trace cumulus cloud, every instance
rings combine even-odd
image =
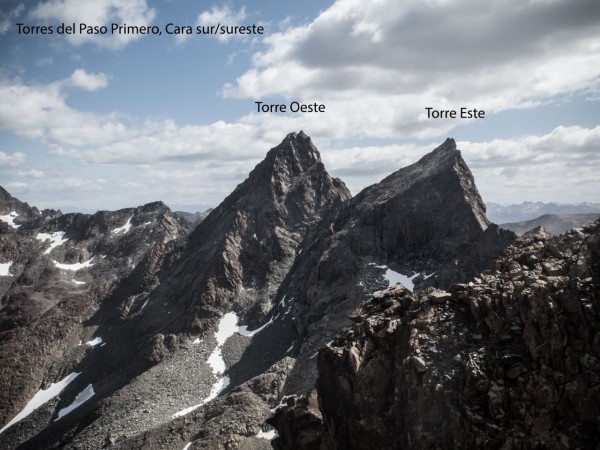
[[[90,113],[81,112],[69,106],[66,102],[66,96],[61,90],[65,84],[72,82],[71,77],[70,79],[44,85],[26,85],[19,81],[0,79],[0,96],[3,100],[0,104],[0,129],[11,131],[20,136],[31,139],[36,139],[48,143],[57,143],[75,146],[88,145],[96,145],[125,138],[128,133],[126,127],[114,114],[102,116]],[[94,82],[98,85],[97,76],[92,75],[87,81],[89,88]]]
[[[344,0],[336,2],[310,23],[265,37],[266,48],[253,56],[253,67],[222,89],[224,97],[258,99],[278,95],[288,99],[312,101],[320,98],[331,111],[344,116],[344,132],[348,135],[431,138],[446,134],[458,121],[432,121],[426,119],[425,108],[456,109],[465,106],[496,112],[515,108],[532,107],[554,96],[600,85],[600,48],[597,37],[600,10],[595,0],[541,2],[537,1],[475,2],[471,0],[445,1],[441,0],[396,2],[391,0],[364,2],[357,0]]]
[[[198,15],[196,22],[196,26],[207,26],[228,25],[228,26],[241,24],[243,20],[247,18],[245,7],[240,8],[236,13],[233,9],[230,4],[226,4],[220,7],[214,5],[209,11],[205,11]],[[218,35],[217,39],[222,42],[228,41],[233,35],[225,35]]]
[[[585,128],[578,126],[559,126],[548,134],[523,136],[515,139],[497,139],[485,142],[458,142],[459,146],[476,177],[477,184],[485,201],[510,202],[528,200],[575,202],[583,200],[594,201],[600,194],[600,186],[597,180],[597,174],[600,169],[600,126]]]
[[[69,0],[51,0],[41,3],[32,10],[29,14],[32,19],[53,23],[84,23],[91,26],[109,26],[113,23],[142,26],[149,26],[156,16],[156,11],[148,6],[147,0],[97,0],[91,1]],[[121,48],[131,42],[143,36],[138,34],[93,35],[85,34],[75,34],[67,36],[68,41],[74,45],[80,45],[87,42],[107,48],[116,49]]]
[[[0,167],[13,167],[22,164],[26,161],[26,155],[21,152],[17,152],[10,154],[0,151]]]
[[[17,176],[23,178],[43,178],[45,177],[45,173],[43,171],[35,169],[25,171],[21,171],[17,173]]]
[[[103,73],[95,74],[88,73],[83,69],[76,69],[70,77],[69,76],[68,82],[73,86],[81,88],[88,91],[92,91],[104,88],[108,86],[108,80],[107,76]]]

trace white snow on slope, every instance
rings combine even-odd
[[[224,315],[222,319],[220,320],[217,332],[215,334],[217,341],[218,346],[222,346],[228,338],[238,331],[238,318],[235,312],[231,312]]]
[[[418,276],[418,274],[416,274],[411,277],[402,274],[394,271],[390,269],[385,265],[377,266],[374,267],[387,270],[384,276],[389,286],[395,286],[395,284],[400,283],[408,289],[412,291],[414,288],[414,284],[412,280]]]
[[[4,263],[0,263],[0,276],[13,276],[13,275],[9,273],[9,269],[13,262],[11,261],[12,262]]]
[[[14,220],[15,218],[19,216],[19,214],[15,212],[17,211],[13,211],[6,215],[0,215],[0,220],[5,222],[13,228],[16,229],[20,227],[20,225],[15,225]]]
[[[289,395],[284,395],[277,406],[269,410],[273,413],[275,413],[277,409],[287,406],[287,400],[295,395],[293,394]],[[299,399],[300,398],[304,397],[302,395],[298,395]]]
[[[260,438],[268,440],[272,440],[278,436],[277,431],[273,429],[267,432],[263,432],[262,428],[256,436],[258,438]]]
[[[215,376],[219,376],[226,371],[226,365],[222,355],[222,348],[229,337],[233,336],[236,332],[243,336],[251,337],[261,331],[273,322],[273,317],[267,323],[255,330],[249,331],[246,326],[238,326],[238,318],[236,312],[229,312],[223,316],[219,323],[217,331],[215,333],[215,337],[217,341],[217,345],[208,357],[207,362],[212,369]],[[228,376],[218,377],[211,389],[209,395],[198,404],[184,409],[173,414],[173,418],[181,417],[191,412],[216,398],[230,383],[230,379]],[[199,343],[200,339],[195,339],[194,344]]]
[[[66,264],[56,262],[58,261],[53,261],[56,267],[60,269],[67,270],[76,271],[81,269],[84,268],[93,266],[93,263],[94,257],[93,257],[88,260],[82,263]]]
[[[188,450],[192,443],[193,442],[189,442],[189,444],[188,442],[182,450]]]
[[[234,312],[229,312],[223,316],[219,323],[218,331],[214,334],[217,340],[218,346],[222,346],[228,338],[237,332],[239,334],[247,337],[251,337],[260,332],[269,325],[273,323],[273,317],[266,323],[260,327],[254,330],[248,330],[248,326],[238,326],[238,315]]]
[[[124,234],[128,232],[132,227],[131,222],[131,218],[132,220],[133,216],[134,215],[130,216],[126,223],[121,227],[119,227],[111,231],[114,234],[118,234],[122,233]]]
[[[65,232],[60,231],[52,233],[38,233],[35,238],[43,242],[50,239],[50,247],[45,250],[44,254],[48,254],[55,248],[63,244],[69,240],[64,238]]]
[[[177,412],[178,413],[173,414],[172,418],[177,418],[186,415],[202,406],[216,398],[230,383],[230,377],[226,376],[219,379],[214,383],[208,396],[200,403],[189,407]]]
[[[249,331],[245,325],[243,326],[239,326],[238,329],[238,333],[243,336],[250,337],[251,337],[258,333],[268,326],[273,323],[273,317],[271,317],[268,322],[265,323],[265,324],[258,328],[252,331]]]
[[[73,279],[72,282],[73,284],[80,285],[85,285],[86,283],[82,281],[80,281]]]
[[[74,373],[76,372],[70,374],[59,382],[51,384],[46,390],[40,389],[28,403],[22,411],[18,414],[7,424],[0,430],[1,433],[14,424],[18,422],[26,417],[38,408],[62,392],[66,386],[72,382],[80,373]]]
[[[226,369],[226,365],[224,360],[222,356],[222,349],[219,345],[213,351],[209,357],[207,362],[211,367],[215,375],[223,373]]]
[[[208,397],[203,400],[202,404],[208,403],[214,399],[230,384],[230,380],[229,376],[225,376],[216,381],[212,387]]]
[[[97,337],[90,341],[88,341],[84,344],[89,346],[94,347],[97,345],[101,344],[103,341],[101,337]]]
[[[92,384],[89,384],[84,390],[77,395],[73,403],[65,408],[61,409],[58,414],[58,417],[53,421],[57,421],[74,410],[80,406],[95,395],[95,393]]]

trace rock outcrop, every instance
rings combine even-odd
[[[280,409],[273,421],[281,435],[274,443],[275,448],[381,449],[476,448],[505,449],[513,448],[595,449],[600,437],[600,221],[583,229],[552,238],[540,228],[525,235],[508,248],[492,268],[466,284],[455,284],[446,291],[428,288],[418,294],[413,294],[400,285],[381,292],[363,304],[352,317],[355,324],[341,332],[329,347],[323,348],[319,354],[317,391],[321,415],[320,428],[313,422],[308,429],[322,445],[288,446],[293,433],[302,433],[296,418],[312,414],[305,404]]]

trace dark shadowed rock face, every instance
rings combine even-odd
[[[374,292],[389,286],[383,278],[387,267],[405,275],[414,277],[416,290],[429,285],[447,287],[452,282],[463,281],[485,269],[516,236],[511,232],[500,229],[485,218],[485,207],[475,186],[473,177],[452,139],[448,140],[414,164],[399,170],[378,183],[365,189],[350,201],[345,208],[332,211],[307,237],[293,271],[295,276],[282,286],[277,299],[295,299],[291,314],[296,317],[296,326],[303,338],[296,370],[299,376],[289,379],[296,393],[310,389],[315,380],[306,373],[315,373],[315,352],[332,339],[338,329],[348,324],[347,316],[360,302]]]
[[[448,292],[428,288],[416,296],[398,285],[365,302],[353,317],[354,325],[340,333],[330,347],[320,350],[317,387],[321,415],[321,438],[330,449],[469,448],[505,448],[594,449],[600,440],[600,297],[600,221],[592,226],[550,239],[541,228],[528,233],[513,244],[490,270],[467,284],[453,285]],[[279,410],[273,422],[282,436],[273,443],[275,447],[291,438],[290,432],[299,433],[297,419],[308,414],[306,405]],[[317,427],[313,423],[308,428],[313,435]]]

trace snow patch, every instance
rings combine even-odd
[[[35,238],[43,242],[50,239],[50,247],[44,251],[45,256],[50,253],[53,249],[63,244],[69,240],[64,238],[65,232],[60,231],[52,233],[38,233]]]
[[[275,407],[270,410],[273,413],[275,413],[277,409],[287,406],[287,399],[288,399],[294,396],[294,394],[290,394],[292,395],[284,395],[280,401],[280,403]],[[302,394],[297,397],[302,398]]]
[[[57,421],[74,410],[80,406],[95,395],[95,393],[92,384],[89,384],[83,391],[79,393],[71,405],[64,408],[59,411],[58,416],[54,421]]]
[[[218,376],[224,373],[226,369],[226,365],[222,353],[222,348],[229,337],[233,336],[236,332],[243,336],[251,337],[258,333],[273,322],[273,317],[265,324],[257,329],[249,331],[246,326],[238,326],[238,318],[236,312],[229,312],[223,316],[219,322],[218,328],[215,334],[217,345],[208,357],[207,362],[212,369],[214,375]],[[209,394],[201,403],[184,409],[173,414],[173,418],[181,417],[191,412],[216,398],[230,383],[230,378],[227,376],[219,377],[213,385]],[[198,344],[202,341],[197,337],[192,344]]]
[[[85,285],[86,283],[82,281],[80,281],[73,279],[72,282],[73,283],[77,285]]]
[[[13,276],[13,275],[9,273],[9,269],[13,262],[11,261],[12,262],[4,263],[0,263],[0,276]]]
[[[133,215],[132,215],[123,226],[112,230],[111,233],[116,234],[124,234],[128,232],[132,227],[131,222]]]
[[[238,329],[238,333],[243,336],[251,337],[258,333],[268,326],[273,323],[273,318],[271,317],[269,321],[260,327],[252,331],[248,331],[247,326],[239,326]]]
[[[19,216],[19,214],[15,212],[17,211],[13,211],[6,215],[0,215],[0,220],[3,221],[9,225],[13,228],[16,229],[20,227],[20,225],[15,225],[14,220],[15,218]]]
[[[224,360],[222,356],[222,349],[219,345],[213,351],[209,357],[207,362],[211,367],[215,375],[223,373],[226,369],[226,365]]]
[[[0,430],[1,433],[16,423],[20,421],[29,415],[38,408],[62,392],[80,373],[73,372],[61,380],[56,383],[51,384],[47,389],[40,389],[22,410],[7,424]]]
[[[94,265],[93,263],[94,257],[93,257],[88,260],[82,263],[67,264],[59,263],[58,262],[53,260],[54,263],[57,268],[65,270],[77,271],[83,268],[90,267]]]
[[[263,432],[262,428],[256,436],[258,438],[260,438],[265,439],[270,441],[279,436],[275,429],[273,429],[267,432]]]
[[[200,344],[203,341],[199,338],[197,338],[191,343],[194,345]]]
[[[218,330],[215,334],[217,341],[218,346],[222,346],[228,338],[238,331],[238,318],[235,312],[232,312],[225,314],[219,323]]]
[[[214,399],[230,384],[230,380],[229,376],[224,376],[216,381],[212,387],[208,397],[204,399],[202,404],[208,403]]]
[[[97,337],[90,341],[86,341],[85,345],[89,345],[90,347],[94,347],[97,345],[101,344],[103,341],[101,337]]]
[[[147,298],[140,309],[140,311],[141,311],[145,308],[149,301],[149,298]]]
[[[409,290],[413,291],[414,287],[413,279],[417,277],[420,274],[415,274],[411,277],[402,274],[394,271],[390,269],[385,265],[377,265],[373,263],[368,264],[372,265],[377,268],[386,270],[384,277],[388,283],[390,287],[394,286],[398,283],[400,283]]]
[[[230,377],[226,376],[219,379],[214,383],[208,396],[200,403],[184,409],[172,415],[173,419],[186,415],[202,406],[216,398],[230,383]]]
[[[226,340],[234,334],[237,333],[243,336],[251,337],[260,332],[269,325],[273,323],[273,318],[270,318],[268,322],[256,329],[251,331],[246,325],[238,326],[238,315],[234,312],[229,312],[223,316],[219,323],[218,331],[215,334],[218,346],[223,346]]]
[[[189,444],[188,442],[182,450],[188,450],[192,443],[193,442],[189,442]]]

